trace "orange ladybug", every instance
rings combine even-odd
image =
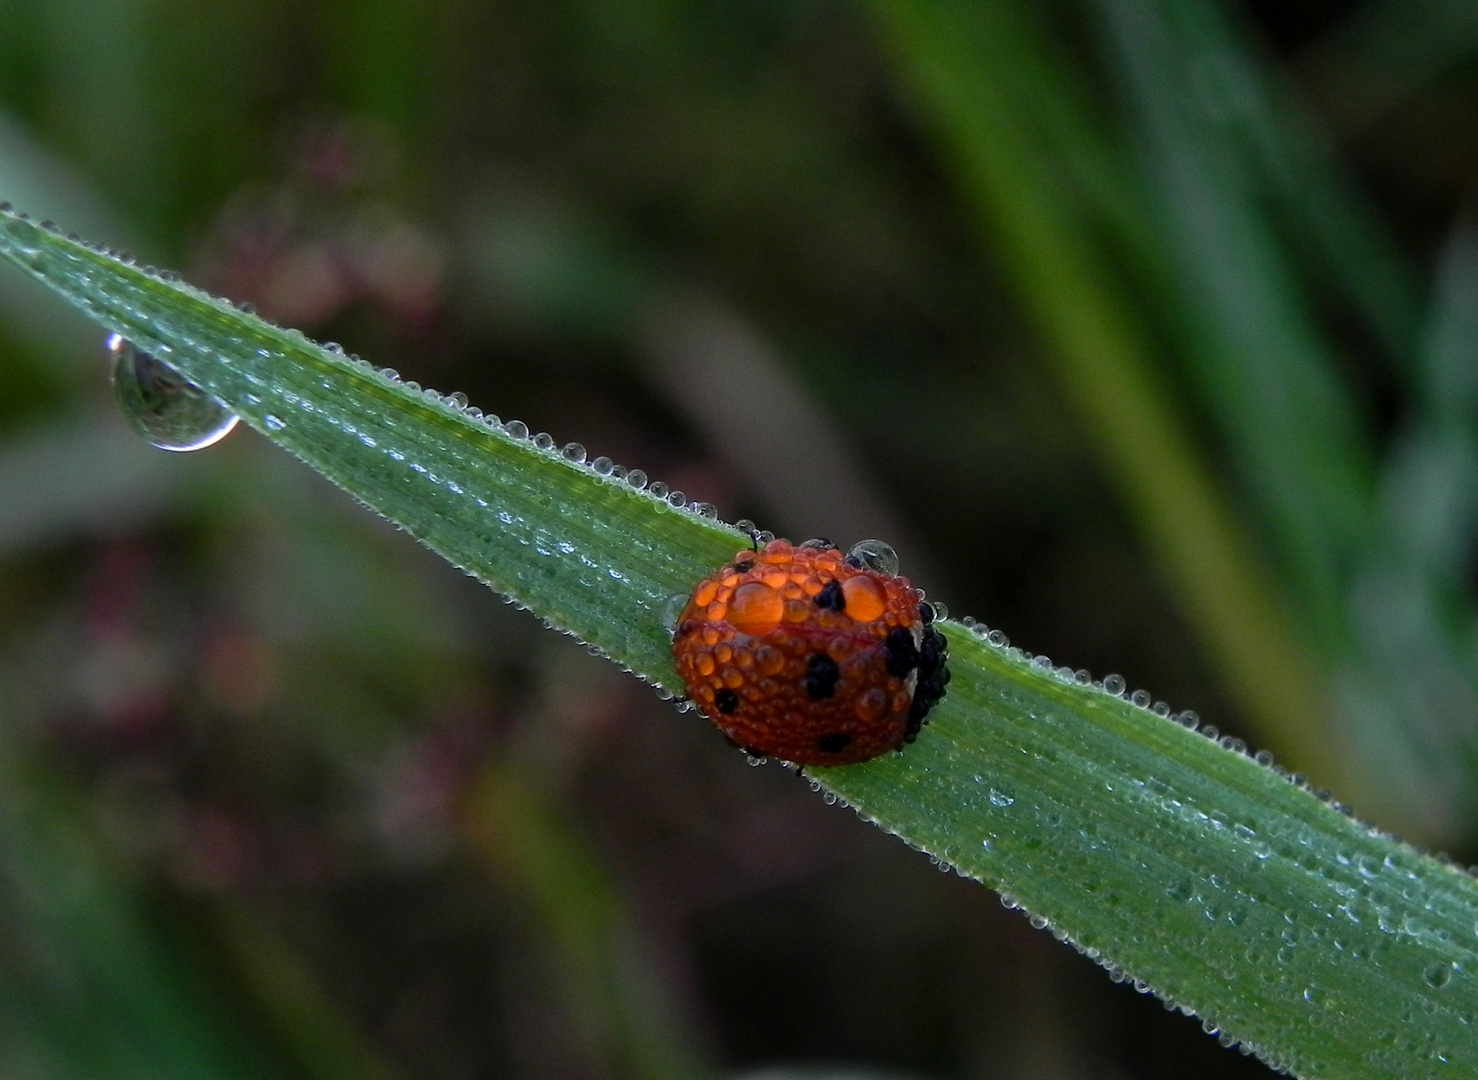
[[[691,701],[735,744],[748,752],[802,765],[838,765],[865,761],[913,741],[949,680],[946,639],[932,623],[935,613],[905,577],[895,576],[896,558],[886,544],[865,540],[845,556],[828,541],[814,540],[798,546],[777,538],[757,550],[745,550],[695,586],[674,627],[673,655]]]

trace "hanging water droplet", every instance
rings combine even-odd
[[[858,562],[861,566],[889,576],[896,576],[899,570],[899,559],[894,549],[885,542],[873,538],[857,542],[847,553],[847,558]]]
[[[689,597],[684,594],[674,594],[667,598],[661,612],[661,624],[670,633],[675,631],[681,615],[687,604]]]
[[[231,432],[239,418],[214,398],[150,354],[141,351],[120,335],[112,334],[107,341],[113,364],[112,381],[116,398],[130,426],[154,446],[176,452],[193,451],[213,445]]]

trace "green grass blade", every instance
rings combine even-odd
[[[1140,981],[1269,1060],[1308,1077],[1371,1078],[1478,1074],[1478,1048],[1470,1029],[1478,1010],[1478,881],[1349,819],[1268,767],[1047,662],[985,640],[978,628],[949,621],[954,682],[925,736],[905,754],[819,773],[819,783],[888,830],[1004,893],[1120,975]],[[660,605],[737,547],[735,532],[478,423],[464,413],[187,287],[168,282],[8,215],[0,218],[0,254],[213,391],[253,424],[455,561],[638,672],[673,685]]]
[[[1478,254],[1478,241],[1469,225],[1458,229],[1440,265],[1433,306],[1413,380],[1419,401],[1393,437],[1381,480],[1372,542],[1354,571],[1351,620],[1363,652],[1364,669],[1346,673],[1350,691],[1381,721],[1354,727],[1392,774],[1412,792],[1412,801],[1434,827],[1453,833],[1473,821],[1475,754],[1472,732],[1478,719],[1478,667],[1473,646],[1477,623],[1468,585],[1469,561],[1478,527]]]
[[[1396,370],[1406,373],[1414,354],[1420,319],[1420,291],[1412,269],[1368,204],[1333,159],[1328,137],[1299,105],[1288,88],[1256,61],[1245,34],[1225,4],[1198,2],[1178,5],[1170,14],[1177,21],[1179,46],[1192,66],[1213,82],[1213,94],[1230,105],[1225,122],[1243,143],[1248,159],[1294,234],[1317,259],[1317,274],[1348,298],[1356,315],[1368,326]],[[1407,21],[1412,22],[1412,6],[1401,5]],[[1478,27],[1478,20],[1470,20],[1470,32]],[[1368,79],[1364,85],[1380,84],[1380,79]]]
[[[190,288],[161,282],[146,272],[17,219],[4,217],[4,252],[129,340],[168,363],[231,407],[245,421],[471,574],[649,679],[671,678],[668,635],[661,620],[663,604],[748,542],[737,530],[690,512],[538,445],[534,439],[517,439],[424,392]],[[664,517],[684,524],[663,528]]]

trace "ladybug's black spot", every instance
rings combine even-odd
[[[919,664],[922,674],[939,670],[942,666],[945,658],[946,648],[943,636],[931,627],[923,635],[919,650]]]
[[[801,684],[812,699],[823,700],[833,696],[840,674],[837,663],[824,653],[816,653],[810,657],[807,674],[801,679]]]
[[[830,733],[819,738],[816,745],[820,752],[830,754],[837,754],[845,750],[852,740],[852,736],[842,733]]]
[[[839,613],[845,609],[845,597],[839,582],[834,579],[826,583],[814,598],[814,603],[820,608]]]
[[[736,711],[740,703],[737,694],[731,689],[725,688],[719,690],[715,695],[715,705],[722,714],[731,714]]]
[[[753,559],[743,558],[734,562],[734,569],[740,573],[747,573],[753,569],[754,564]]]
[[[919,607],[920,619],[923,624],[927,625],[933,622],[936,616],[935,608],[927,602],[920,602]]]
[[[901,626],[890,631],[885,641],[884,652],[887,669],[892,676],[903,677],[921,665],[921,653],[910,631]]]
[[[925,627],[921,644],[918,651],[918,676],[910,709],[907,730],[904,737],[905,743],[914,741],[930,710],[945,694],[945,688],[951,679],[947,665],[948,651],[946,637],[931,625]]]

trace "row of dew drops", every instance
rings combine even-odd
[[[227,407],[156,358],[114,333],[106,340],[113,362],[113,386],[124,416],[137,433],[156,446],[171,451],[195,451],[218,443],[236,428],[239,419]],[[1006,635],[965,615],[959,623],[976,638],[1063,682],[1093,688],[1197,732],[1232,752],[1247,756],[1248,748],[1244,740],[1221,734],[1216,726],[1202,723],[1193,709],[1174,713],[1169,705],[1141,689],[1129,692],[1126,681],[1116,673],[1095,681],[1089,671],[1054,665],[1046,655],[1033,655],[1011,645]],[[323,348],[514,439],[528,440],[545,452],[556,453],[556,441],[546,433],[531,434],[526,424],[517,420],[504,421],[469,404],[467,396],[459,391],[447,395],[402,378],[392,367],[377,368],[331,341]],[[708,502],[688,502],[685,494],[659,481],[649,482],[644,470],[624,468],[603,455],[589,460],[584,446],[574,441],[558,448],[558,454],[572,463],[586,465],[599,475],[623,482],[671,506],[714,520],[718,509]],[[1301,773],[1290,772],[1275,763],[1270,752],[1263,750],[1251,755],[1255,761],[1351,817],[1354,811],[1334,799],[1330,790],[1313,787]],[[862,541],[852,551],[880,573],[897,574],[899,561],[891,548],[880,541]],[[774,538],[772,533],[755,529],[752,522],[738,521],[734,526],[760,544]],[[177,283],[179,274],[143,268],[163,280]],[[948,618],[944,604],[933,601],[935,618]],[[267,424],[277,430],[284,426],[284,421],[268,416]],[[98,248],[129,263],[129,254]],[[42,222],[40,228],[59,233],[53,222]],[[0,213],[13,213],[11,204],[0,202]],[[239,309],[254,314],[251,304],[241,303]],[[672,619],[671,599],[663,621]],[[666,699],[675,696],[658,688]]]
[[[136,432],[158,448],[182,452],[200,450],[220,442],[236,428],[239,419],[227,407],[161,361],[114,333],[108,339],[115,395],[127,421]],[[325,348],[487,426],[578,465],[586,465],[597,474],[642,490],[664,504],[710,519],[718,518],[716,507],[706,502],[689,502],[684,494],[659,481],[649,483],[645,471],[624,468],[603,455],[588,460],[585,448],[574,441],[556,449],[556,441],[546,433],[533,434],[521,420],[506,421],[470,405],[461,391],[446,395],[400,378],[395,369],[374,367],[331,341]],[[1195,710],[1172,712],[1171,707],[1140,688],[1130,692],[1124,679],[1115,673],[1095,681],[1087,670],[1054,665],[1047,656],[1030,654],[1010,644],[1006,635],[966,615],[959,622],[974,637],[1067,684],[1090,687],[1200,733],[1233,753],[1249,755],[1247,744],[1239,738],[1221,734],[1216,725],[1202,724]],[[1296,786],[1309,791],[1341,812],[1352,817],[1354,812],[1325,789],[1313,787],[1302,774],[1288,771],[1275,763],[1271,753],[1263,749],[1249,756]],[[900,569],[897,554],[882,541],[866,540],[856,545],[850,552],[876,571],[892,575]],[[756,529],[751,521],[738,521],[735,527],[761,545],[774,537],[770,532]],[[672,623],[684,597],[672,597],[663,613],[663,623]],[[932,600],[935,618],[948,618],[946,605]],[[285,422],[268,417],[269,426],[281,428]],[[659,688],[659,694],[668,699],[676,696]]]
[[[234,430],[240,420],[228,407],[166,363],[116,333],[106,339],[116,400],[129,425],[153,446],[170,451],[190,452],[216,445]],[[656,499],[659,504],[717,521],[717,507],[707,502],[689,502],[684,493],[659,481],[649,482],[645,471],[622,467],[603,455],[590,459],[583,445],[573,441],[560,447],[548,433],[531,434],[526,424],[517,420],[504,421],[469,404],[465,393],[445,394],[401,378],[393,368],[377,368],[331,341],[322,347],[387,380],[516,440],[531,442],[537,448]],[[848,552],[875,571],[896,576],[900,562],[892,547],[881,541],[863,540]],[[758,547],[775,538],[773,533],[758,529],[752,521],[740,520],[733,526]],[[670,631],[687,596],[669,597],[660,617]],[[680,711],[692,711],[693,704],[645,675],[662,700],[676,700]],[[270,413],[264,417],[265,426],[275,431],[287,428],[287,422]],[[596,646],[586,644],[592,653],[617,662],[625,671],[632,669]],[[948,617],[944,604],[933,603],[934,618]],[[524,608],[515,598],[504,595],[505,602]],[[253,314],[250,304],[239,304],[239,308]],[[756,756],[751,763],[764,764],[766,759]],[[551,628],[569,632],[542,619]]]
[[[219,443],[237,426],[238,418],[231,410],[163,362],[114,333],[108,340],[115,394],[128,423],[154,446],[173,451],[194,451]],[[532,435],[523,421],[504,421],[471,405],[461,392],[445,395],[400,377],[392,368],[376,368],[330,341],[323,347],[384,378],[515,439],[530,441],[535,447],[591,469],[599,475],[643,491],[663,504],[714,520],[718,515],[712,503],[688,502],[684,494],[660,482],[649,482],[645,471],[627,469],[602,456],[588,459],[584,446],[572,442],[560,448],[546,432]],[[966,616],[958,622],[971,636],[1064,683],[1091,688],[1197,732],[1231,752],[1246,756],[1250,753],[1244,740],[1221,734],[1213,724],[1202,724],[1196,711],[1176,712],[1144,690],[1129,691],[1125,680],[1115,673],[1095,681],[1087,670],[1054,665],[1047,656],[1030,654],[1011,644],[1005,634]],[[1309,792],[1347,816],[1354,816],[1350,807],[1334,799],[1330,790],[1314,787],[1303,774],[1287,770],[1275,763],[1271,753],[1263,749],[1249,756],[1291,784]],[[851,552],[881,573],[897,574],[898,556],[881,541],[861,541]],[[774,535],[755,528],[752,522],[738,521],[735,527],[761,545]],[[681,598],[674,597],[663,612],[663,622],[671,622]],[[949,616],[943,603],[931,601],[936,619]],[[654,682],[658,695],[669,701],[677,695]],[[267,418],[270,427],[284,427],[284,421]]]
[[[126,420],[135,431],[156,447],[182,453],[216,445],[236,428],[239,418],[227,407],[165,363],[115,333],[107,339],[115,395]],[[661,482],[650,482],[641,469],[628,470],[604,456],[588,459],[584,446],[573,442],[556,449],[555,439],[543,432],[531,436],[527,425],[517,419],[505,422],[468,404],[467,396],[459,392],[446,395],[401,378],[393,368],[377,368],[330,341],[324,348],[384,377],[517,440],[530,440],[538,449],[558,454],[572,463],[586,465],[599,475],[623,482],[666,504],[714,520],[718,509],[708,502],[688,502],[685,495]],[[1062,682],[1091,687],[1202,734],[1232,752],[1245,755],[1249,751],[1243,740],[1221,734],[1214,725],[1202,725],[1194,710],[1172,713],[1170,706],[1142,690],[1128,692],[1125,680],[1116,674],[1094,681],[1088,671],[1053,665],[1049,657],[1029,654],[1011,645],[1005,634],[966,616],[959,623],[975,637],[1016,657]],[[1302,774],[1290,772],[1275,764],[1269,751],[1258,751],[1253,759],[1349,816],[1353,812],[1324,789],[1313,788]],[[875,544],[877,549],[857,552],[882,573],[897,573],[897,556],[882,542],[866,541],[859,548]],[[735,526],[761,543],[774,537],[743,520]],[[179,274],[143,267],[144,271],[168,282],[179,282]],[[0,202],[0,212],[24,221],[27,215],[15,213],[9,203]],[[126,253],[96,248],[129,264],[134,260]],[[944,605],[934,601],[936,618],[948,617]],[[286,423],[274,417],[267,417],[268,426],[280,429]],[[61,232],[52,222],[41,222],[40,228],[53,233]],[[254,312],[250,304],[236,305],[245,312]]]
[[[131,427],[154,446],[177,452],[195,451],[217,444],[234,430],[239,419],[231,410],[163,362],[115,333],[106,340],[112,361],[112,379],[117,402]],[[1053,665],[1049,657],[1029,654],[1011,644],[1005,634],[966,616],[959,622],[974,637],[1013,656],[1064,683],[1088,686],[1198,732],[1231,752],[1246,755],[1249,749],[1243,740],[1220,733],[1214,725],[1204,724],[1193,710],[1173,713],[1169,705],[1141,689],[1129,692],[1125,679],[1115,673],[1097,681],[1085,670]],[[468,404],[467,396],[459,392],[446,395],[400,378],[393,368],[376,368],[330,341],[325,348],[483,424],[550,453],[556,452],[556,441],[546,433],[533,434],[521,420],[506,421]],[[603,455],[589,460],[584,447],[573,441],[557,449],[559,455],[574,464],[586,465],[599,475],[623,482],[672,507],[717,520],[717,508],[707,502],[689,502],[684,494],[659,481],[649,483],[645,471],[624,468]],[[891,548],[879,541],[862,541],[851,551],[874,569],[890,575],[898,573],[898,558]],[[1345,814],[1352,813],[1327,790],[1313,788],[1302,774],[1289,772],[1274,763],[1271,753],[1264,750],[1250,756],[1294,785],[1309,790]],[[752,522],[738,521],[735,527],[762,545],[774,535],[755,528]],[[685,598],[673,597],[662,617],[670,625]],[[931,602],[936,618],[947,618],[947,608],[938,602]],[[269,426],[281,428],[285,422],[269,418]]]
[[[148,352],[143,351],[116,333],[106,340],[112,363],[112,380],[117,401],[130,427],[154,446],[176,452],[196,451],[217,444],[236,428],[239,418],[226,406]],[[583,445],[573,442],[558,447],[553,437],[545,433],[532,434],[521,420],[504,421],[469,404],[466,395],[460,392],[444,395],[410,380],[402,380],[393,368],[376,368],[360,358],[347,353],[333,341],[323,347],[377,373],[383,377],[516,440],[528,440],[538,449],[557,454],[573,464],[586,465],[599,475],[623,482],[672,507],[717,520],[717,507],[707,502],[689,502],[685,494],[659,481],[650,482],[641,469],[626,469],[604,456],[589,458]],[[274,431],[286,427],[286,422],[269,414],[265,424]]]

